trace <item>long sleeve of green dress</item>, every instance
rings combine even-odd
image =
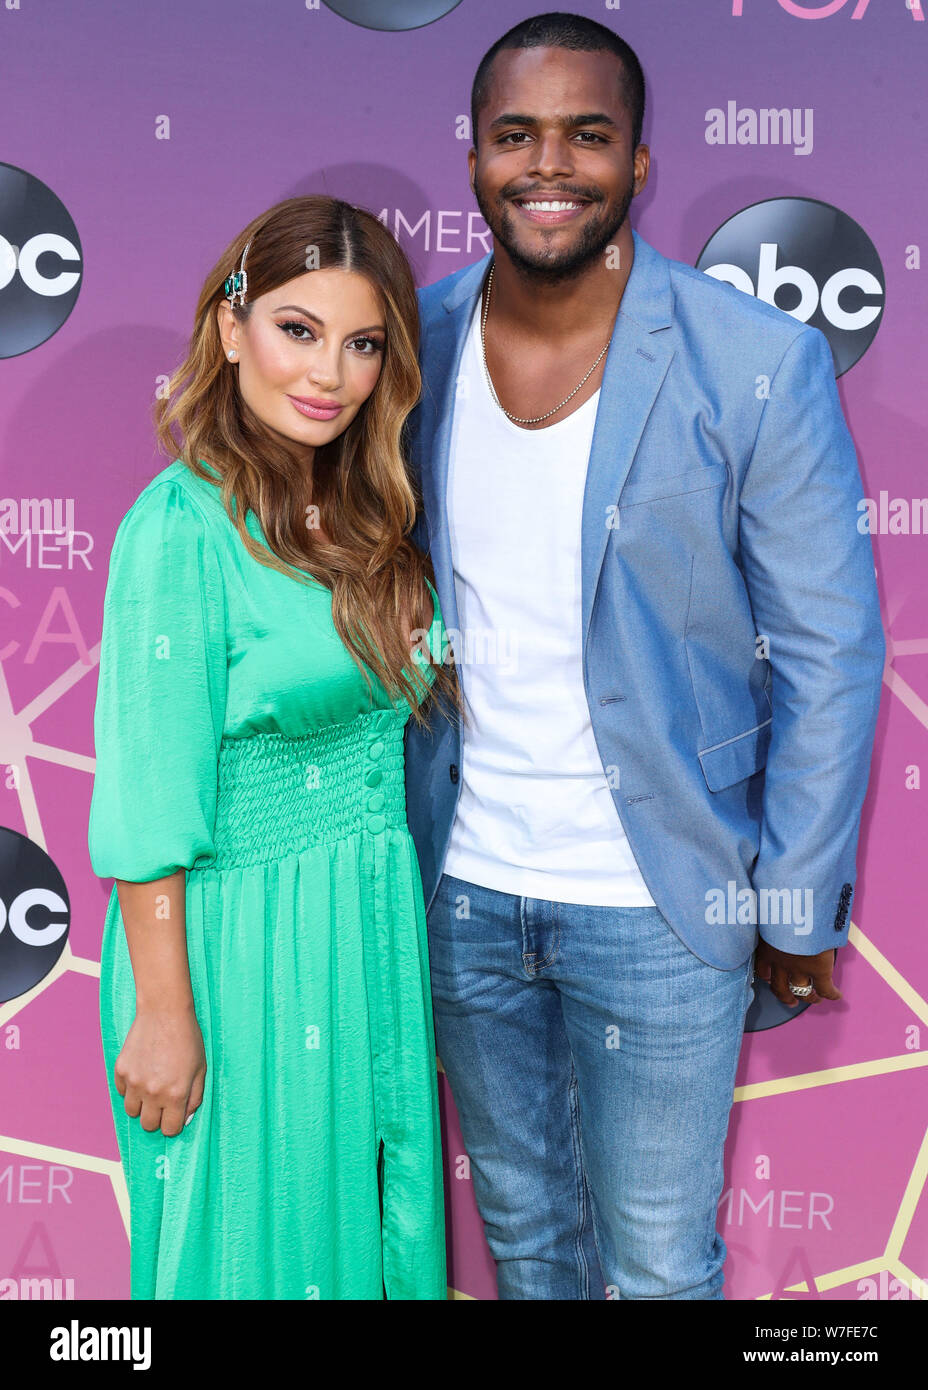
[[[225,715],[227,676],[225,597],[217,546],[201,507],[181,485],[144,491],[120,523],[113,546],[105,602],[95,720],[96,770],[90,818],[89,851],[96,875],[148,882],[212,855],[217,793],[217,765]]]

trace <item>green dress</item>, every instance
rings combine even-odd
[[[332,622],[330,591],[263,566],[248,555],[213,486],[176,461],[152,479],[122,520],[114,542],[105,601],[95,728],[97,764],[89,824],[90,859],[98,876],[146,882],[186,869],[186,934],[192,989],[208,1065],[203,1103],[178,1136],[143,1131],[115,1088],[112,1070],[136,1011],[134,982],[115,884],[105,917],[100,980],[101,1032],[112,1106],[131,1207],[131,1296],[140,1299],[443,1299],[447,1296],[437,1083],[422,884],[404,802],[404,734],[410,706],[392,700],[372,671],[373,698]],[[436,657],[444,651],[440,606],[432,588],[435,614],[427,643]],[[257,517],[247,513],[249,531],[263,540]],[[414,649],[431,682],[435,668]]]

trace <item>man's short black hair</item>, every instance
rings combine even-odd
[[[609,28],[589,18],[564,12],[551,12],[526,19],[507,31],[486,53],[477,68],[473,83],[471,97],[472,143],[477,146],[477,119],[480,111],[486,103],[493,61],[500,51],[545,47],[559,47],[573,51],[592,52],[612,52],[620,61],[623,68],[623,96],[632,118],[633,147],[637,147],[641,140],[645,106],[645,82],[641,65],[633,49]]]

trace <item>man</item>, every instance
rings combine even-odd
[[[844,945],[884,656],[870,539],[856,530],[859,468],[840,408],[828,343],[817,329],[655,251],[628,225],[627,210],[648,181],[649,149],[640,143],[645,88],[637,56],[606,27],[559,12],[521,22],[488,51],[474,78],[470,182],[493,237],[492,254],[421,292],[423,398],[412,419],[411,447],[425,502],[416,537],[429,551],[467,702],[464,730],[435,716],[429,733],[407,732],[407,796],[428,911],[437,1046],[455,1099],[502,1299],[721,1299],[725,1246],[715,1224],[734,1079],[754,967],[781,1001],[840,999],[831,975],[838,947]]]

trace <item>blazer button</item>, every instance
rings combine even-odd
[[[459,779],[458,765],[452,763],[449,767],[449,774],[451,782],[456,785]]]

